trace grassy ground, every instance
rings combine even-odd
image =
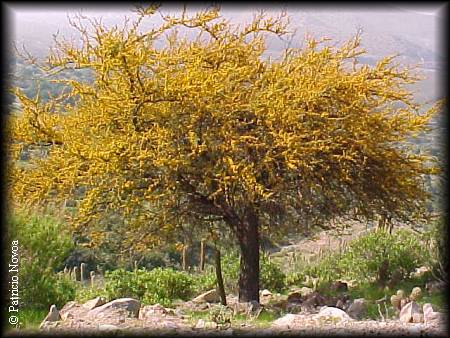
[[[278,318],[275,314],[266,311],[262,311],[257,317],[250,318],[243,314],[237,314],[229,317],[231,326],[233,328],[237,328],[241,327],[241,324],[245,324],[250,325],[255,328],[261,329],[268,328],[274,320]],[[212,321],[211,315],[210,311],[191,311],[186,313],[186,315],[189,319],[190,324],[194,326],[198,321],[199,319],[203,319],[205,321]]]
[[[10,314],[8,313],[5,314],[5,318],[6,322],[4,327],[6,331],[19,331],[23,332],[30,331],[34,331],[38,329],[42,321],[45,317],[49,311],[44,310],[34,309],[20,309],[17,316],[19,319],[19,323],[17,328],[11,325],[8,321]]]

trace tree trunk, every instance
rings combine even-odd
[[[205,245],[204,240],[201,240],[200,247],[200,271],[204,271],[205,265]]]
[[[227,305],[226,300],[225,290],[223,281],[221,265],[221,254],[219,250],[220,249],[215,248],[215,267],[218,290],[221,298],[221,304],[225,306]]]
[[[239,301],[244,302],[255,301],[259,302],[259,248],[258,217],[252,209],[247,209],[247,210],[237,230],[237,235],[241,253],[240,264],[239,289]]]
[[[183,245],[182,256],[182,268],[185,272],[187,269],[187,245]]]

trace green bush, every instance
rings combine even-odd
[[[74,299],[79,303],[84,303],[88,301],[97,297],[103,297],[108,301],[110,300],[108,294],[105,289],[104,287],[99,287],[97,286],[92,288],[92,287],[80,284],[78,284],[76,289],[76,293]]]
[[[387,269],[387,276],[390,277],[394,271],[400,272],[404,278],[417,267],[426,263],[429,259],[427,252],[423,251],[423,246],[418,239],[416,234],[411,231],[404,229],[399,229],[391,234],[382,230],[376,230],[351,242],[349,247],[344,253],[338,263],[339,266],[347,278],[353,279],[370,281],[377,280],[379,268],[385,260],[388,262]]]
[[[216,277],[215,271],[212,269],[207,269],[206,271],[196,274],[193,275],[194,282],[193,287],[193,291],[195,294],[199,294],[203,292],[205,292],[214,288],[217,286]]]
[[[270,262],[267,255],[261,253],[260,258],[260,289],[268,289],[272,291],[281,292],[285,289],[285,276],[279,266],[272,262]],[[237,254],[229,253],[222,256],[222,273],[226,290],[236,293],[238,290],[238,285],[240,266],[239,258]],[[215,287],[215,273],[213,270],[208,277],[204,277],[204,281],[206,281],[205,289],[210,286]],[[211,283],[214,279],[214,283],[212,286]],[[201,277],[199,280],[202,281]]]
[[[17,239],[20,257],[19,266],[19,272],[21,307],[31,307],[35,309],[48,309],[50,305],[54,304],[61,307],[68,301],[73,299],[75,294],[75,283],[56,272],[73,246],[70,234],[66,229],[64,224],[51,216],[34,214],[18,210],[8,220],[8,237],[11,242]]]
[[[262,254],[260,261],[260,289],[267,289],[271,291],[280,292],[284,290],[286,285],[285,280],[286,276],[285,275],[277,264],[270,262],[267,255]]]
[[[119,298],[128,297],[136,298],[147,304],[152,304],[159,303],[165,306],[170,306],[173,300],[179,299],[186,300],[192,295],[193,277],[186,272],[178,271],[168,268],[164,269],[160,268],[156,268],[149,271],[143,269],[139,269],[132,271],[128,271],[121,269],[106,272],[105,277],[105,291],[107,298],[111,300]]]
[[[327,284],[338,279],[356,280],[361,283],[372,282],[378,281],[378,277],[379,270],[384,261],[387,260],[387,277],[390,278],[394,271],[399,271],[404,279],[415,268],[424,264],[429,260],[428,254],[423,250],[423,246],[415,234],[411,231],[404,229],[399,229],[390,234],[383,230],[376,229],[350,242],[346,249],[341,253],[330,252],[326,254],[319,260],[305,265],[295,272],[288,273],[286,280],[286,285],[297,285],[305,282],[307,276],[319,278],[319,285]]]

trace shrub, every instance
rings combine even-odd
[[[196,274],[193,275],[194,281],[193,288],[193,292],[197,294],[207,291],[216,287],[217,285],[216,279],[216,275],[214,269],[207,269],[206,271]]]
[[[105,290],[107,298],[112,300],[117,298],[130,297],[139,299],[148,304],[152,304],[159,303],[165,306],[170,306],[172,301],[176,299],[180,299],[185,300],[192,295],[193,278],[188,273],[167,268],[156,268],[149,271],[143,269],[139,269],[132,271],[128,271],[121,269],[106,272],[105,277]]]
[[[64,226],[63,222],[59,221],[53,217],[47,215],[33,214],[18,209],[8,220],[9,231],[8,236],[10,240],[18,240],[20,260],[19,273],[21,306],[36,309],[48,309],[51,304],[61,307],[68,301],[73,299],[75,294],[75,283],[60,274],[56,274],[56,270],[62,263],[73,246],[70,234]]]
[[[386,272],[387,278],[391,277],[393,272],[397,271],[401,273],[404,279],[411,270],[427,262],[428,256],[424,251],[422,245],[415,234],[408,230],[403,229],[399,229],[391,234],[383,230],[376,229],[352,241],[342,253],[329,252],[323,256],[320,260],[306,264],[297,271],[288,274],[286,278],[286,284],[291,285],[302,283],[305,281],[307,276],[319,278],[319,284],[327,284],[338,279],[356,280],[362,283],[378,281],[379,274],[379,270],[385,260],[388,262]]]
[[[261,252],[260,259],[260,289],[267,289],[279,292],[283,291],[285,287],[285,276],[279,266],[272,262],[270,262],[267,255]],[[229,253],[222,256],[222,272],[224,280],[225,288],[232,292],[237,292],[238,288],[239,273],[240,269],[240,264],[238,255],[233,253]],[[211,281],[211,278],[206,280]]]
[[[267,255],[263,254],[260,260],[260,289],[268,289],[272,291],[281,292],[285,289],[286,283],[285,285],[285,280],[286,276],[285,275],[277,264],[270,262]]]
[[[368,234],[357,239],[352,242],[339,261],[338,264],[347,278],[370,281],[378,280],[378,272],[384,261],[388,262],[386,270],[387,277],[390,277],[395,270],[402,274],[402,278],[406,277],[412,270],[428,261],[428,257],[416,235],[410,231],[405,229],[400,229],[391,234],[381,230],[376,230],[372,231]]]

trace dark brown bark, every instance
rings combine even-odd
[[[185,272],[187,269],[187,245],[183,245],[182,258],[182,268]]]
[[[221,304],[225,306],[227,305],[224,284],[222,275],[221,262],[221,255],[220,251],[216,248],[215,249],[215,267],[217,283],[219,294],[221,298]]]
[[[200,270],[203,271],[204,271],[205,265],[205,245],[204,240],[201,240],[200,247]]]
[[[237,235],[241,253],[240,266],[239,289],[239,301],[242,302],[255,301],[259,302],[259,246],[258,217],[252,209],[248,208],[240,224],[237,228]]]

